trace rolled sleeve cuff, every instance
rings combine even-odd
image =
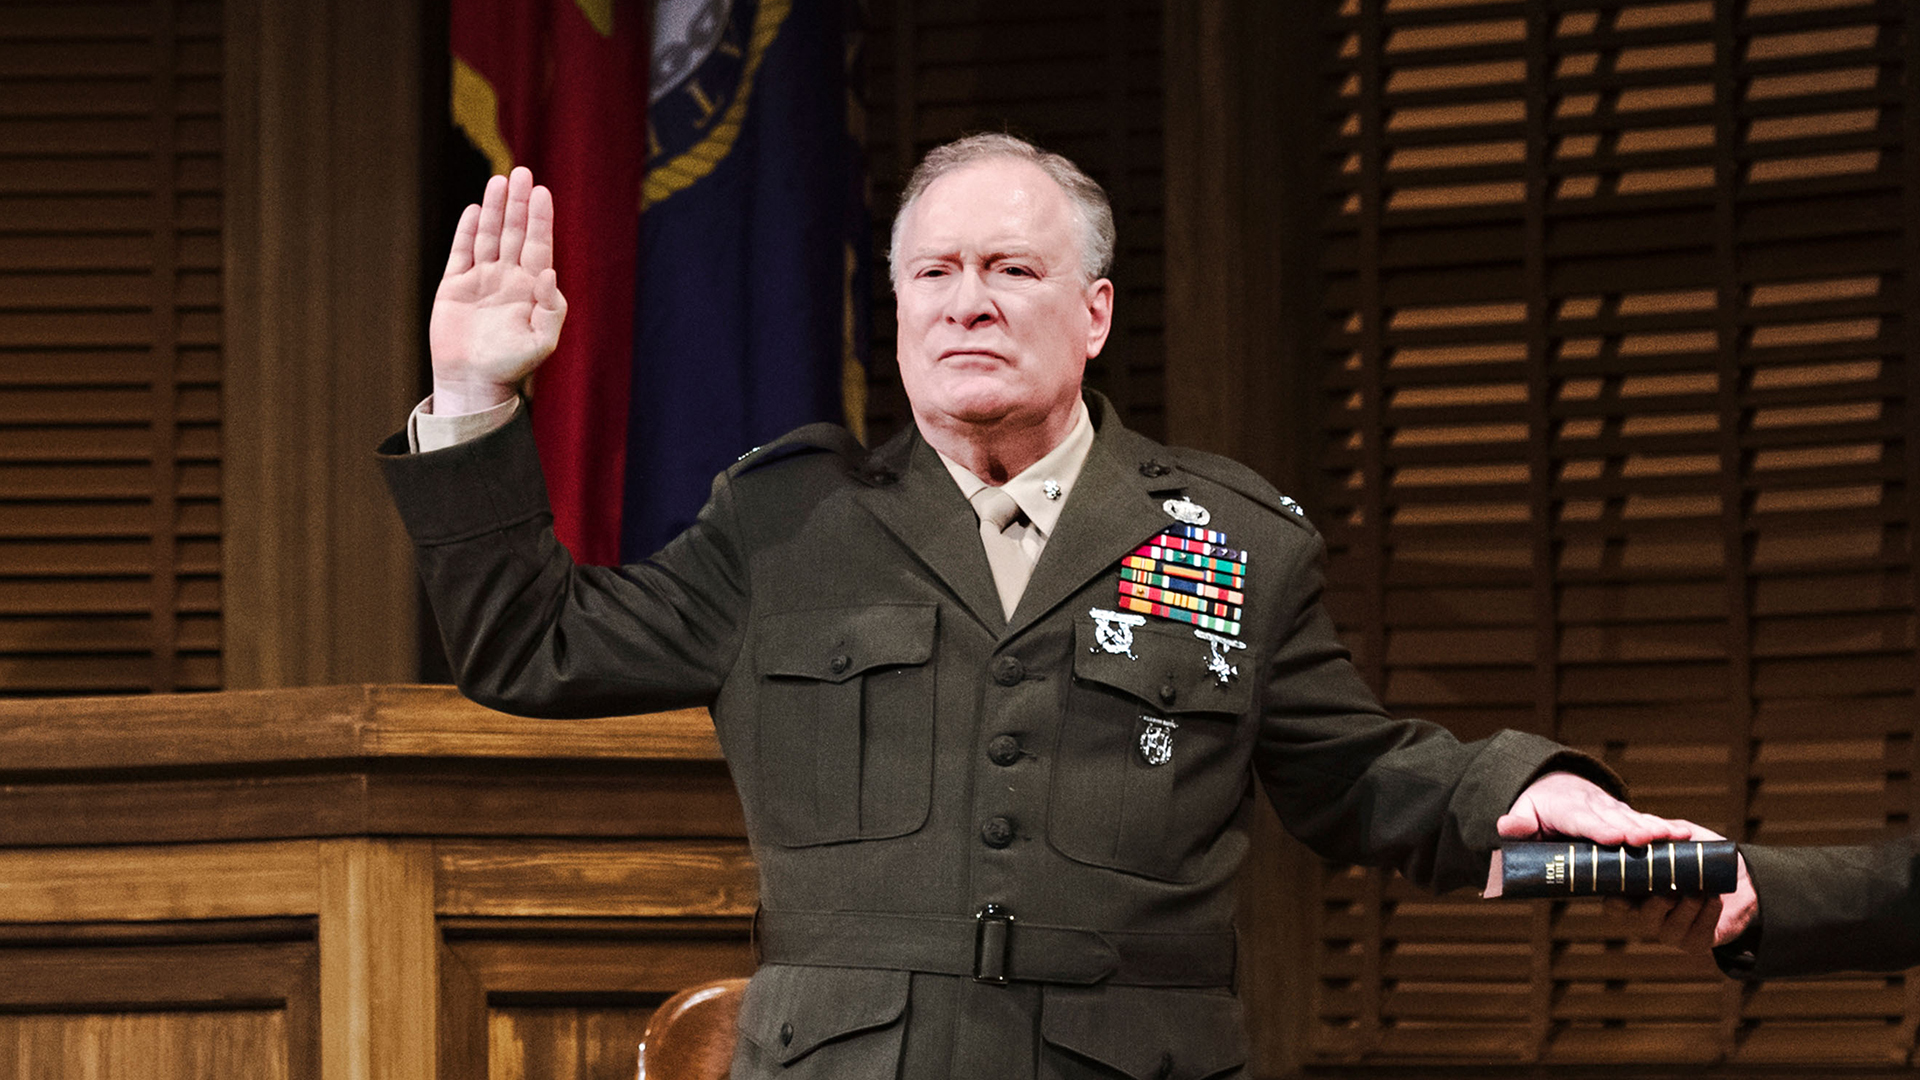
[[[406,432],[397,432],[379,447],[379,461],[405,526],[416,545],[455,543],[488,532],[503,529],[550,513],[548,497],[527,411],[522,409],[509,412],[504,424],[479,436],[436,452],[411,452]]]
[[[520,400],[517,396],[491,408],[472,413],[449,415],[435,414],[432,410],[433,396],[429,396],[417,405],[408,418],[407,433],[410,452],[424,453],[448,448],[483,436],[504,426],[518,413]]]

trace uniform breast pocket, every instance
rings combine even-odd
[[[787,847],[898,837],[918,830],[927,818],[931,792],[934,695],[934,664],[937,606],[926,604],[820,608],[765,615],[759,628],[761,671],[753,780],[769,838]]]
[[[1077,628],[1073,679],[1055,761],[1048,822],[1048,838],[1057,851],[1077,861],[1165,880],[1188,880],[1199,872],[1197,864],[1235,815],[1247,787],[1251,734],[1251,685],[1257,676],[1245,651],[1231,657],[1239,671],[1222,680],[1210,667],[1211,647],[1188,628],[1154,622],[1133,628],[1130,650],[1113,651],[1088,621]]]

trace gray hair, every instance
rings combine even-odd
[[[1010,134],[984,133],[964,137],[931,150],[908,177],[891,230],[889,257],[890,278],[898,272],[902,227],[909,210],[930,185],[942,177],[976,163],[993,158],[1013,159],[1034,165],[1060,186],[1074,207],[1074,226],[1078,236],[1082,284],[1089,284],[1109,273],[1116,244],[1116,228],[1105,190],[1070,160]]]

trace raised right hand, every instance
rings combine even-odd
[[[489,180],[481,205],[468,205],[460,220],[445,271],[434,300],[430,322],[430,348],[434,377],[434,413],[446,415],[474,412],[502,403],[516,394],[520,383],[554,350],[567,309],[553,267],[553,201],[546,187],[533,184],[530,171],[523,166]]]

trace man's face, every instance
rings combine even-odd
[[[1032,425],[1070,415],[1078,399],[1085,362],[1101,350],[1111,323],[1112,285],[1104,279],[1083,285],[1073,206],[1065,192],[1039,168],[1017,159],[990,158],[945,175],[925,189],[902,224],[896,279],[898,360],[906,393],[921,424],[990,424],[1005,420]]]

